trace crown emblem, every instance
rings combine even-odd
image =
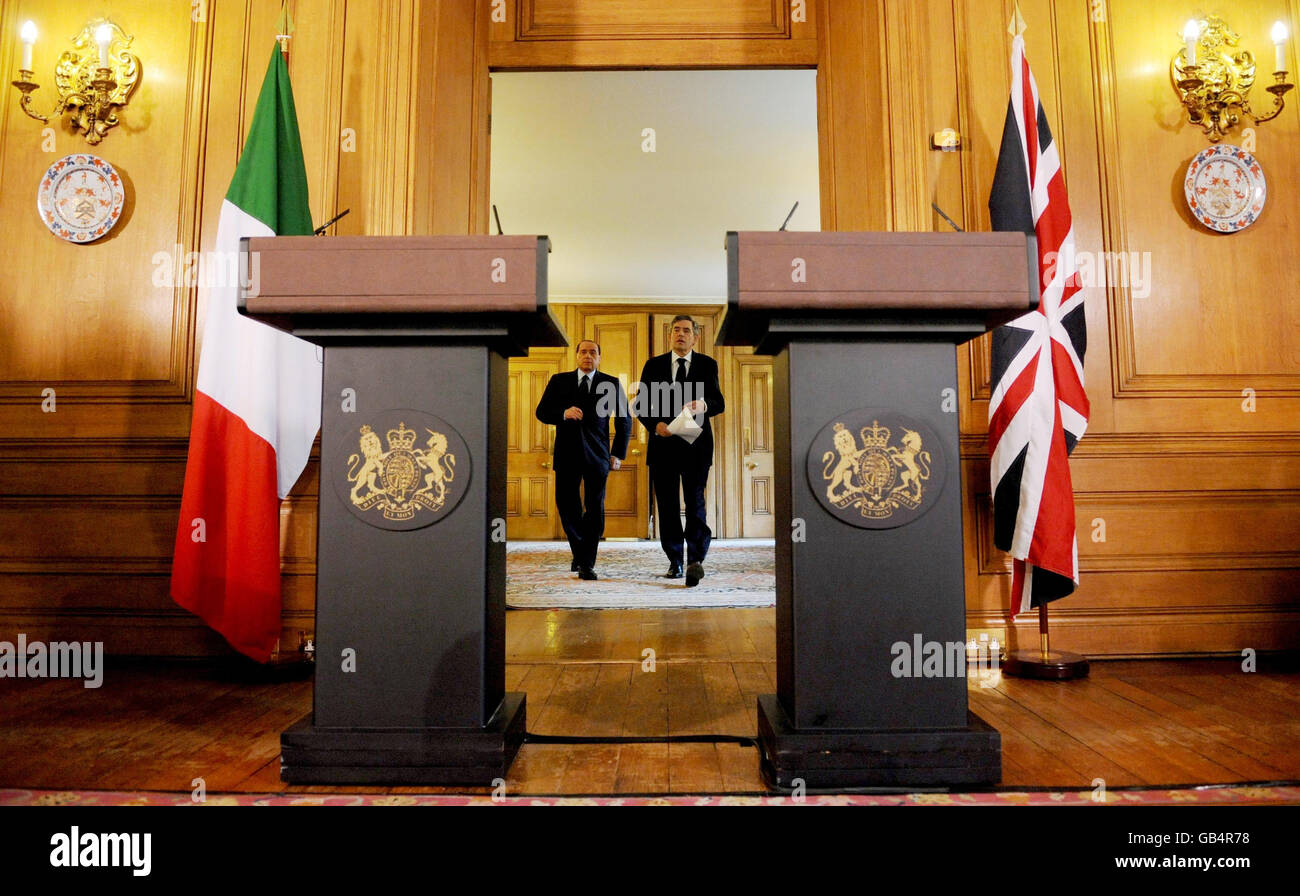
[[[407,429],[402,421],[397,429],[391,429],[387,431],[386,436],[391,450],[411,450],[414,446],[418,435],[416,431]]]
[[[878,421],[874,420],[871,427],[863,427],[860,432],[864,442],[864,448],[887,448],[891,436],[891,432],[889,428],[879,426]]]

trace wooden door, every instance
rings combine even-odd
[[[567,349],[550,350],[536,349],[526,358],[509,360],[508,407],[507,538],[512,539],[552,540],[562,536],[554,500],[554,476],[551,468],[554,427],[543,424],[535,418],[535,410],[551,376],[563,370]]]
[[[740,537],[774,537],[774,486],[773,374],[771,357],[753,355],[751,350],[736,349],[733,357],[730,387],[735,397],[728,396],[728,413],[733,414],[740,452],[740,463],[736,465],[737,470],[740,522]]]
[[[580,309],[578,313],[578,328],[570,340],[575,347],[580,339],[592,339],[601,346],[600,370],[618,378],[626,396],[631,384],[637,381],[649,351],[648,316],[643,312],[612,312]],[[606,487],[605,538],[642,538],[646,536],[649,520],[649,481],[644,463],[646,446],[644,429],[633,419],[628,452],[621,469],[610,473]]]

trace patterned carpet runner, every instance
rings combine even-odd
[[[714,540],[705,563],[706,577],[694,588],[685,588],[684,579],[665,579],[668,563],[657,541],[603,542],[598,553],[596,569],[598,582],[581,581],[570,569],[571,556],[567,542],[511,542],[507,548],[507,606],[519,609],[614,609],[728,607],[764,607],[775,605],[774,541],[770,539]]]

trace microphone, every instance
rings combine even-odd
[[[935,202],[932,202],[932,207],[956,232],[965,232],[962,228],[955,223]]]
[[[779,229],[779,232],[784,232],[789,221],[793,215],[799,204],[797,200]]]
[[[500,223],[499,216],[497,212],[497,207],[493,203],[492,208],[493,215],[496,223],[498,233],[496,235],[503,235],[503,231]]]
[[[326,230],[333,224],[350,212],[350,209],[345,209],[325,223],[314,229],[313,234],[316,235],[324,235]]]

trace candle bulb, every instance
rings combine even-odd
[[[1286,25],[1280,21],[1275,23],[1272,28],[1271,35],[1275,48],[1275,71],[1279,72],[1286,71],[1285,44],[1289,34]]]
[[[32,71],[32,60],[33,46],[37,36],[37,30],[34,22],[28,21],[22,27],[20,33],[23,48],[22,62],[21,69],[25,71]]]
[[[1188,20],[1183,30],[1183,35],[1186,45],[1186,57],[1188,65],[1196,65],[1196,47],[1200,34],[1200,27],[1196,20]]]
[[[96,29],[95,36],[99,52],[99,66],[102,68],[109,68],[109,60],[108,52],[112,37],[112,27],[106,23],[101,25]]]

